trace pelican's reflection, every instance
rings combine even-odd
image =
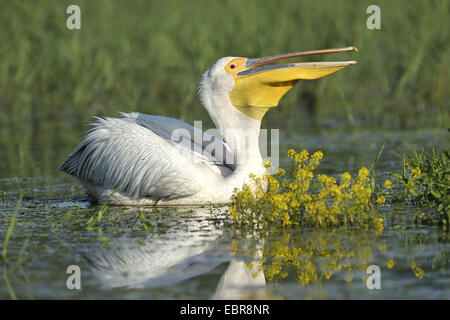
[[[105,288],[116,288],[120,287],[137,288],[173,285],[191,278],[205,274],[224,263],[230,262],[220,280],[212,299],[237,299],[250,296],[250,292],[265,286],[264,272],[255,273],[254,266],[258,266],[261,262],[262,252],[258,249],[253,261],[247,261],[232,254],[230,247],[230,236],[221,223],[222,219],[213,219],[211,208],[197,208],[190,210],[183,208],[182,213],[175,212],[177,219],[165,219],[165,232],[157,236],[148,235],[141,243],[134,241],[132,237],[127,236],[116,245],[112,247],[91,246],[84,249],[84,255],[90,263],[91,268]],[[146,210],[150,211],[155,209],[135,208],[126,209],[125,214],[135,215]],[[226,208],[215,208],[215,214],[226,214]]]
[[[231,259],[229,266],[221,278],[214,295],[213,294],[213,299],[225,299],[248,298],[258,298],[264,296],[264,288],[266,284],[266,280],[264,274],[262,271],[262,244],[256,244],[257,248],[254,260],[250,262],[238,259]]]

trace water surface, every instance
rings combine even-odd
[[[32,162],[35,170],[18,171],[12,155],[0,165],[0,191],[3,195],[0,205],[0,241],[5,253],[4,240],[13,215],[17,212],[14,228],[7,245],[5,258],[0,261],[0,298],[16,298],[83,299],[87,298],[140,299],[280,298],[289,299],[379,299],[383,298],[404,299],[450,299],[449,236],[437,228],[414,223],[413,217],[422,209],[397,203],[384,207],[385,227],[381,234],[359,230],[305,228],[246,232],[233,228],[226,207],[188,207],[166,208],[118,207],[105,208],[90,205],[82,189],[75,179],[56,171],[60,158],[41,153],[36,149],[37,156]],[[353,174],[363,165],[370,166],[384,142],[385,149],[377,165],[377,182],[382,183],[390,171],[398,171],[401,167],[399,155],[407,151],[405,141],[414,146],[448,146],[448,133],[440,130],[417,130],[398,132],[374,132],[337,134],[291,135],[282,139],[280,154],[285,154],[288,148],[324,151],[324,158],[319,169],[334,176],[348,170]],[[81,290],[68,290],[66,268],[71,265],[78,265],[81,271]],[[369,290],[366,285],[368,265],[378,265],[381,271],[381,289]],[[66,153],[67,145],[51,150],[55,154]],[[29,172],[28,176],[14,177],[17,172]],[[287,160],[282,158],[281,165],[286,165]]]

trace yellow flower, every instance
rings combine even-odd
[[[385,204],[386,200],[387,199],[383,196],[379,196],[376,201],[376,203],[381,204]]]
[[[386,179],[384,183],[384,185],[387,189],[391,189],[392,187],[392,182],[388,179]]]
[[[341,180],[348,182],[351,180],[351,176],[348,172],[344,172],[341,176]]]
[[[411,267],[415,276],[419,279],[422,279],[424,275],[424,270],[419,266],[417,264],[414,260],[411,264]]]
[[[391,259],[387,261],[386,264],[386,265],[388,269],[392,269],[394,266],[394,259]]]
[[[362,167],[362,169],[361,167],[358,173],[358,176],[363,177],[367,177],[369,174],[369,172],[367,168],[366,167]]]
[[[294,159],[297,164],[302,164],[308,159],[309,155],[308,151],[306,150],[302,150],[301,152],[294,155]]]
[[[413,181],[411,180],[410,180],[405,184],[404,191],[406,193],[408,192],[413,193],[414,191],[414,189],[415,185]]]
[[[321,160],[323,157],[323,152],[319,150],[320,151],[315,152],[311,157],[312,160]]]
[[[269,159],[264,159],[263,164],[264,167],[266,168],[270,168],[272,165],[271,161],[267,160]]]
[[[293,158],[294,157],[296,153],[295,150],[291,149],[289,149],[287,154],[289,158]]]
[[[421,171],[419,167],[415,167],[415,168],[411,170],[411,174],[412,178],[416,179],[417,178],[421,175]]]
[[[278,175],[281,177],[285,175],[286,173],[286,172],[283,168],[279,168],[277,174]]]

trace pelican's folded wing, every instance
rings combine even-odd
[[[153,132],[171,142],[175,142],[179,145],[192,151],[192,155],[196,160],[215,165],[220,166],[228,167],[231,171],[235,169],[235,158],[229,147],[221,139],[216,136],[211,135],[187,123],[177,119],[160,116],[150,115],[138,113],[131,113],[127,114],[121,114],[125,117],[153,131]]]
[[[60,167],[61,170],[73,175],[79,179],[109,189],[123,192],[134,198],[148,197],[157,198],[172,198],[189,196],[199,192],[203,185],[203,174],[200,166],[189,156],[189,152],[157,134],[145,126],[138,123],[135,118],[125,114],[124,118],[98,118],[90,132],[74,152],[70,154]]]

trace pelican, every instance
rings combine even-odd
[[[114,205],[183,205],[228,204],[234,191],[249,182],[249,175],[262,176],[266,172],[258,145],[261,120],[268,110],[278,105],[280,99],[300,80],[310,80],[325,77],[357,62],[355,61],[288,63],[278,64],[273,63],[292,58],[357,50],[351,46],[343,48],[306,51],[258,58],[232,57],[221,58],[202,76],[199,87],[199,96],[202,104],[209,114],[220,134],[214,136],[182,121],[167,117],[134,113],[122,114],[122,118],[98,118],[90,131],[74,152],[70,153],[59,169],[76,177],[82,183],[92,203],[108,203]]]

